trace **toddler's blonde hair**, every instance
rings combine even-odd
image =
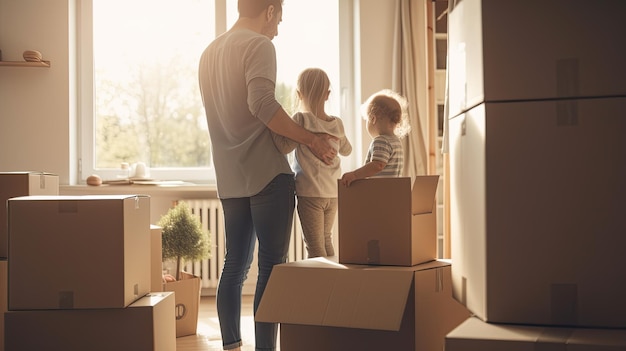
[[[384,89],[371,95],[364,104],[361,105],[361,114],[364,119],[367,120],[372,116],[381,119],[387,119],[396,125],[393,133],[400,138],[406,136],[410,130],[410,125],[408,119],[408,101],[401,95],[389,89]]]

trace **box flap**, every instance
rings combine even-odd
[[[353,267],[349,268],[328,260],[305,260],[292,263],[278,265],[274,267],[255,317],[257,321],[297,324],[397,331],[400,327],[406,304],[412,284],[414,271],[409,269],[405,270],[382,269],[378,267],[369,270],[368,266]]]
[[[433,206],[434,206],[439,177],[437,174],[432,176],[416,176],[413,184],[412,193],[412,214],[415,215],[419,214],[430,213],[434,210]]]

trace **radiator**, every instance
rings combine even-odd
[[[225,240],[224,231],[223,214],[220,200],[216,199],[181,199],[190,206],[192,214],[198,217],[204,229],[209,233],[211,245],[211,258],[199,261],[187,262],[184,267],[185,271],[201,278],[202,284],[202,288],[212,290],[217,288],[219,277],[222,271],[225,252]],[[291,262],[306,258],[306,248],[303,241],[301,227],[296,211],[295,211],[292,229],[288,259]],[[255,259],[252,264],[246,283],[246,285],[254,285],[256,282],[257,262],[255,253]]]

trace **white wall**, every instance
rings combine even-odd
[[[0,48],[4,60],[22,60],[22,51],[32,49],[41,51],[45,60],[51,60],[51,68],[0,67],[0,171],[33,170],[51,172],[59,175],[61,185],[77,185],[77,132],[78,128],[76,76],[74,27],[76,0],[0,0]],[[365,0],[354,0],[355,17],[360,35],[355,47],[355,64],[358,86],[355,95],[358,105],[372,93],[378,90],[391,87],[391,56],[395,1]],[[151,206],[160,211],[170,205],[171,198],[164,196],[155,199],[164,203]],[[365,153],[370,140],[362,122],[362,143]],[[85,188],[92,192],[96,188]],[[155,213],[152,218],[157,218],[159,214]]]
[[[71,54],[75,42],[71,40],[70,29],[74,21],[73,17],[72,0],[0,0],[0,46],[3,61],[23,61],[22,54],[25,50],[39,50],[45,59],[51,61],[51,68],[0,67],[0,171],[29,170],[40,170],[58,174],[62,184],[75,183],[76,138],[75,127],[76,123],[75,84]]]

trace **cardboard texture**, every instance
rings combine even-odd
[[[435,203],[439,176],[417,176],[411,188],[411,179],[407,177],[393,178],[372,178],[355,181],[349,188],[338,183],[338,221],[339,263],[403,266],[411,266],[434,260],[436,256],[437,233],[436,222],[437,213]]]
[[[9,199],[9,273],[8,310],[111,308],[124,308],[150,291],[150,197],[140,195],[93,195],[89,196],[30,196]]]
[[[174,304],[174,294],[170,292],[148,293],[126,308],[106,309],[13,311],[6,313],[6,350],[17,351],[48,350],[80,350],[101,351],[122,350],[145,351],[176,351]]]
[[[0,172],[0,200],[2,203],[2,209],[0,212],[0,258],[8,258],[8,222],[7,203],[8,199],[14,197],[34,195],[59,195],[59,182],[58,175],[40,172]]]
[[[626,218],[623,213],[626,196],[626,139],[623,134],[626,129],[626,98],[615,98],[499,103],[485,103],[450,121],[451,249],[454,296],[480,318],[486,322],[562,326],[626,328],[626,280],[622,278],[626,260],[623,250],[626,245]]]
[[[343,265],[326,258],[316,258],[275,266],[256,314],[256,321],[281,323],[281,351],[336,350],[442,350],[445,335],[469,316],[469,312],[451,297],[450,262],[436,261],[410,267]]]
[[[7,280],[8,282],[7,273],[8,268],[7,265],[8,261],[4,259],[0,259],[0,351],[4,351],[4,314],[7,310],[7,300],[8,302],[7,293]]]
[[[201,278],[182,271],[180,280],[173,282],[168,282],[163,284],[163,291],[170,291],[175,292],[176,328],[176,337],[195,335],[197,331],[198,318],[201,289]]]
[[[539,350],[550,351],[626,351],[626,329],[614,329],[568,328],[525,326],[487,323],[475,317],[471,317],[461,324],[447,335],[445,341],[445,351],[535,351]]]
[[[448,17],[448,42],[449,116],[453,117],[482,102],[611,96],[626,96],[626,70],[615,70],[626,62],[626,45],[619,45],[626,30],[626,22],[622,19],[626,10],[626,2],[617,0],[600,1],[591,6],[585,1],[557,0],[546,1],[536,0],[514,2],[497,0],[464,0],[457,2]]]
[[[158,292],[163,291],[163,275],[162,252],[162,227],[155,225],[150,225],[150,236],[151,258],[151,275],[151,287],[150,292]]]

